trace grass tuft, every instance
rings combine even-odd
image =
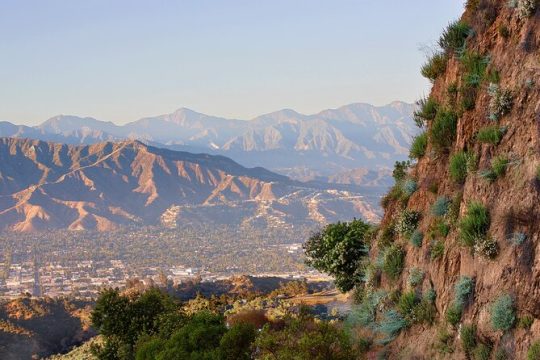
[[[432,121],[435,117],[439,108],[439,105],[437,101],[430,97],[428,98],[423,98],[417,102],[418,108],[413,114],[413,118],[417,126],[421,128],[425,126],[427,122]]]
[[[461,220],[459,224],[460,234],[460,239],[465,246],[473,247],[478,239],[482,239],[486,237],[490,224],[490,218],[488,210],[479,202],[471,202],[468,206],[466,215]]]
[[[465,354],[470,355],[476,346],[477,342],[476,337],[476,326],[472,324],[470,325],[464,325],[461,327],[460,334],[461,341],[463,350]]]
[[[465,182],[468,173],[475,170],[477,165],[477,159],[476,155],[468,152],[460,151],[451,156],[449,163],[449,167],[450,177],[457,183],[462,184]]]
[[[404,266],[404,260],[405,254],[402,248],[396,245],[393,245],[386,249],[384,256],[383,265],[382,271],[391,279],[396,280],[400,276],[403,270]]]
[[[452,111],[439,111],[436,116],[431,127],[430,136],[433,146],[436,151],[441,152],[448,149],[452,145],[454,141],[456,136],[457,126],[457,121],[458,119],[457,114]]]
[[[448,307],[445,317],[448,323],[454,326],[457,326],[461,320],[462,312],[463,312],[463,308],[457,304],[453,303]]]
[[[510,161],[506,155],[500,155],[492,159],[491,163],[491,167],[481,172],[480,171],[480,176],[490,182],[494,182],[495,181],[506,173],[507,168],[510,163]]]
[[[433,82],[439,77],[445,73],[447,66],[448,59],[446,54],[442,53],[436,53],[422,66],[421,71],[421,75]]]
[[[479,130],[476,136],[476,140],[481,143],[491,144],[496,145],[500,143],[505,132],[505,128],[497,127],[499,126],[488,126]]]
[[[412,143],[411,146],[409,156],[412,159],[419,159],[423,157],[424,157],[426,150],[428,141],[428,137],[426,132],[424,132],[414,138]]]
[[[466,41],[470,34],[472,33],[469,25],[462,21],[456,21],[449,24],[442,34],[437,44],[448,53],[459,53],[463,52],[465,47]]]

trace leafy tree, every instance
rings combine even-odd
[[[367,242],[367,238],[370,234],[371,226],[361,220],[356,219],[350,222],[341,222],[327,225],[322,231],[315,234],[304,244],[304,248],[307,259],[306,263],[316,269],[327,273],[331,275],[335,278],[336,287],[342,291],[350,291],[361,278],[358,273],[362,260],[368,253]]]
[[[104,346],[95,346],[92,351],[100,359],[132,359],[134,346],[141,335],[158,333],[159,327],[158,320],[163,313],[173,313],[177,308],[171,297],[154,288],[131,298],[121,295],[117,289],[108,289],[103,291],[96,302],[96,306],[91,315],[92,324],[105,338]]]

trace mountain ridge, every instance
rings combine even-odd
[[[126,139],[138,139],[151,145],[192,152],[205,152],[224,155],[233,158],[244,166],[251,167],[258,165],[302,181],[326,177],[355,168],[368,169],[376,174],[379,167],[390,168],[395,160],[406,159],[407,149],[416,130],[411,119],[414,105],[401,102],[393,102],[385,106],[374,106],[364,103],[355,103],[309,115],[301,114],[291,109],[284,109],[258,116],[250,120],[229,119],[206,115],[183,107],[169,114],[143,118],[121,125],[97,120],[91,117],[82,118],[71,115],[57,115],[33,127],[0,122],[0,136],[33,138],[45,141],[61,142],[71,144],[90,144],[106,141],[120,141]],[[305,167],[307,171],[298,171],[298,167]]]
[[[174,227],[177,221],[220,221],[226,223],[256,223],[262,226],[288,226],[306,222],[316,224],[357,215],[374,220],[378,216],[376,210],[360,195],[311,183],[301,183],[259,167],[247,168],[224,156],[183,152],[149,146],[137,140],[128,140],[115,143],[107,142],[90,145],[68,145],[29,139],[0,138],[0,228],[13,231],[29,231],[64,228],[75,230],[91,230],[106,231],[122,226],[161,225]]]

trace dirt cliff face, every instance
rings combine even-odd
[[[435,306],[437,312],[434,325],[413,324],[399,334],[385,349],[391,358],[479,358],[481,351],[466,353],[460,333],[464,326],[476,325],[476,342],[491,350],[491,358],[525,359],[529,348],[540,336],[540,175],[538,171],[540,164],[540,12],[534,1],[470,1],[460,22],[469,28],[464,47],[455,51],[441,51],[448,63],[433,78],[433,87],[429,99],[438,105],[437,112],[453,112],[458,120],[454,137],[448,132],[442,132],[449,145],[441,148],[440,129],[436,129],[437,116],[426,116],[425,128],[428,141],[423,155],[409,168],[406,181],[415,182],[416,188],[410,197],[400,198],[390,193],[385,200],[386,209],[378,240],[371,256],[376,257],[383,251],[384,229],[394,229],[405,211],[418,211],[421,216],[415,236],[423,235],[422,246],[411,244],[410,234],[402,236],[397,229],[392,241],[405,251],[405,264],[399,280],[391,281],[383,274],[381,286],[388,291],[397,290],[404,292],[411,288],[408,275],[413,268],[420,269],[425,275],[418,291],[424,292],[431,287],[436,293]],[[479,203],[490,214],[486,231],[479,231],[468,247],[464,232],[471,202]],[[450,325],[446,315],[456,298],[456,283],[464,276],[472,278],[474,289],[463,306],[460,320]],[[509,315],[510,328],[500,330],[493,323],[495,301],[506,294],[512,299],[513,317]],[[495,130],[495,139],[485,140],[488,127]],[[459,154],[463,155],[461,178],[457,169]],[[444,204],[445,200],[448,210],[436,210],[434,203]],[[476,55],[477,61],[466,61]]]

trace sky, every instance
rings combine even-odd
[[[429,82],[421,77],[418,70],[425,60],[424,46],[433,46],[445,25],[458,18],[463,10],[462,0],[179,0],[0,0],[0,120],[33,126],[57,114],[88,116],[121,124],[147,116],[169,113],[183,106],[210,115],[244,119],[285,108],[309,114],[355,102],[383,105],[395,100],[412,102],[429,92]]]

